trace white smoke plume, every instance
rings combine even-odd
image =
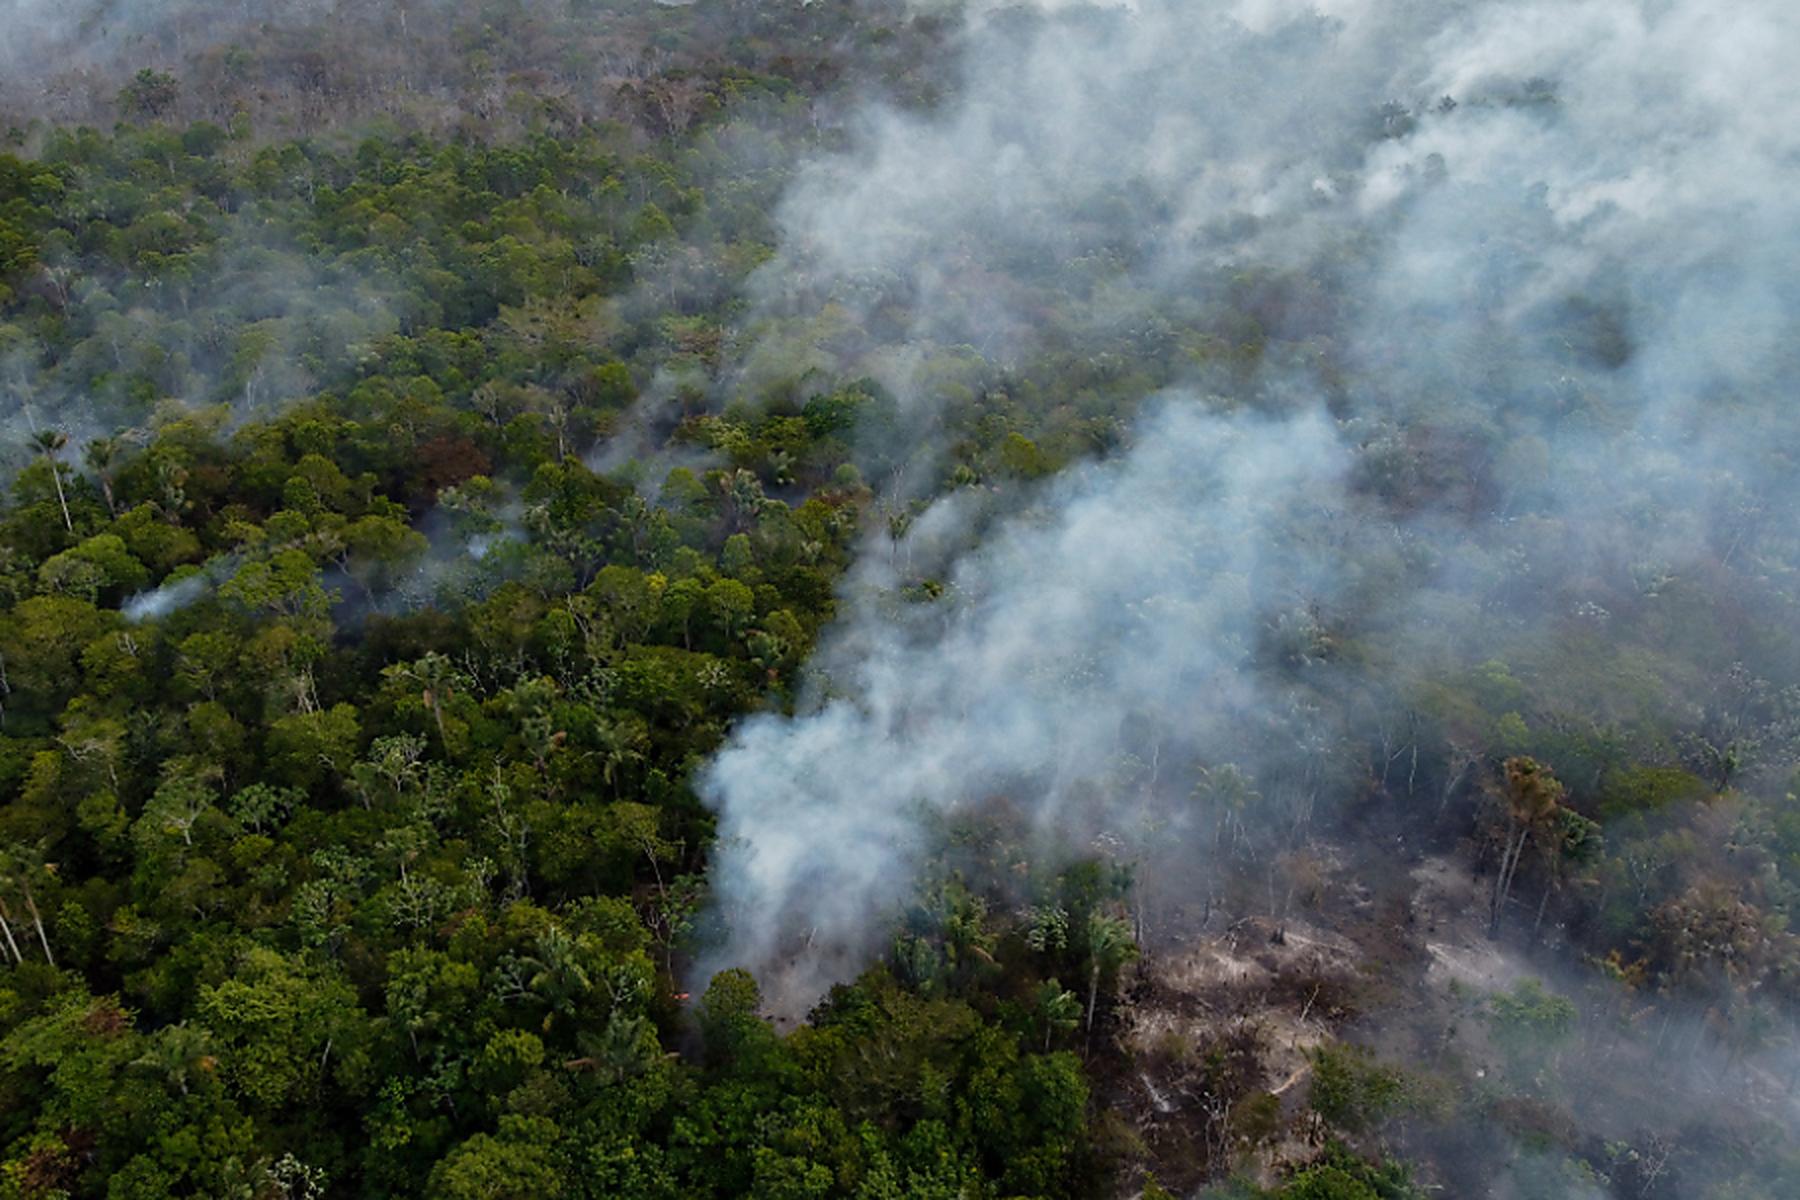
[[[702,967],[757,967],[783,1005],[799,1006],[863,962],[912,881],[930,815],[1003,800],[1051,838],[1129,826],[1142,790],[1109,784],[1136,713],[1170,734],[1188,765],[1231,762],[1328,800],[1342,784],[1320,774],[1342,722],[1309,709],[1316,697],[1378,691],[1446,653],[1473,656],[1580,612],[1654,604],[1658,587],[1737,537],[1760,603],[1792,605],[1775,534],[1752,514],[1792,503],[1797,428],[1781,397],[1800,374],[1793,354],[1800,222],[1800,126],[1795,125],[1800,12],[1780,0],[1582,0],[1576,3],[1147,0],[1126,10],[1057,6],[971,15],[959,94],[927,117],[877,107],[850,115],[851,150],[809,167],[782,207],[785,246],[763,275],[755,333],[782,329],[828,303],[856,312],[869,336],[829,348],[844,369],[906,360],[907,347],[970,345],[1004,367],[1028,356],[1049,324],[1146,336],[1204,320],[1239,272],[1259,268],[1329,276],[1352,304],[1315,311],[1289,297],[1262,316],[1265,329],[1310,352],[1232,383],[1197,365],[1195,389],[1156,402],[1118,459],[1059,481],[947,568],[948,597],[896,619],[879,563],[866,569],[822,658],[831,686],[796,715],[748,720],[703,780],[722,825],[714,878],[728,940]],[[920,519],[911,540],[956,547],[973,535],[955,498]],[[1443,426],[1471,438],[1416,498],[1401,478],[1430,473],[1430,433]],[[1333,662],[1329,646],[1334,624],[1353,624],[1384,662]],[[1056,287],[1067,310],[1045,315],[1006,278]],[[927,416],[941,397],[902,378],[898,390]],[[745,373],[780,371],[769,335]]]
[[[127,621],[134,623],[161,619],[197,601],[214,586],[214,580],[205,573],[193,573],[146,592],[142,592],[129,597],[121,607],[121,612]]]
[[[1141,443],[1120,462],[1064,480],[1045,497],[1045,507],[1015,519],[957,565],[946,598],[911,621],[865,620],[843,634],[855,645],[833,683],[846,694],[799,721],[766,716],[747,723],[710,776],[723,808],[721,897],[742,936],[735,953],[760,964],[779,961],[781,940],[797,931],[837,958],[806,985],[829,983],[867,949],[873,916],[902,898],[921,839],[921,814],[1010,795],[1032,810],[1045,827],[1100,832],[1133,818],[1123,807],[1096,808],[1126,720],[1153,698],[1185,696],[1187,732],[1234,727],[1267,704],[1249,668],[1261,632],[1252,597],[1278,593],[1300,601],[1327,586],[1317,563],[1288,551],[1281,538],[1311,491],[1330,498],[1347,463],[1327,421],[1314,414],[1283,421],[1211,416],[1195,397],[1179,396],[1145,426]]]

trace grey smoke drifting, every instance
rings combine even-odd
[[[187,606],[200,598],[214,586],[214,580],[204,573],[197,573],[132,596],[120,607],[125,620],[135,623],[161,619]]]
[[[856,968],[883,911],[903,898],[923,842],[924,815],[1005,795],[1031,810],[1047,831],[1100,833],[1133,826],[1132,796],[1107,795],[1123,721],[1164,698],[1183,698],[1187,734],[1224,732],[1260,718],[1270,702],[1250,670],[1260,634],[1256,595],[1284,595],[1298,601],[1331,585],[1317,573],[1337,567],[1284,546],[1285,530],[1299,521],[1333,519],[1305,498],[1314,489],[1329,498],[1348,462],[1327,421],[1314,414],[1283,421],[1210,416],[1194,397],[1172,397],[1123,461],[1063,481],[1044,497],[1044,508],[1013,520],[955,567],[947,598],[907,620],[855,618],[829,660],[843,669],[832,680],[845,695],[799,721],[766,716],[747,723],[709,778],[723,806],[721,899],[739,935],[734,951],[745,961],[774,963],[796,928],[826,956],[781,986],[813,988]]]
[[[867,337],[804,348],[847,370],[874,370],[965,342],[1003,368],[1026,362],[1051,332],[1116,345],[1165,344],[1213,318],[1242,272],[1285,272],[1290,285],[1259,317],[1272,347],[1250,379],[1195,358],[1192,388],[1161,398],[1117,459],[1063,479],[975,539],[968,498],[941,501],[911,536],[949,549],[948,597],[895,618],[882,556],[871,554],[822,661],[830,684],[795,716],[749,720],[708,771],[703,791],[721,815],[716,894],[731,935],[707,966],[752,965],[795,1007],[860,966],[914,878],[930,815],[1004,800],[1053,842],[1147,826],[1180,844],[1195,770],[1231,762],[1300,808],[1348,793],[1330,750],[1412,678],[1589,620],[1621,637],[1654,637],[1662,591],[1709,563],[1739,571],[1746,604],[1793,608],[1788,535],[1762,516],[1794,503],[1797,262],[1800,258],[1800,126],[1795,125],[1800,13],[1782,1],[1592,0],[1576,3],[1144,2],[1127,11],[1061,6],[970,15],[959,94],[927,117],[877,108],[850,115],[851,150],[809,167],[783,205],[784,248],[763,274],[745,378],[786,369],[808,318],[830,304],[856,314]],[[1185,773],[1119,769],[1145,756],[1133,724],[1155,729]],[[886,376],[929,429],[939,397],[899,369]],[[1311,274],[1346,303],[1313,302],[1293,281]],[[1354,662],[1332,651],[1342,629],[1366,647]]]

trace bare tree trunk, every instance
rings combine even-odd
[[[4,904],[0,902],[0,931],[4,932],[5,940],[15,961],[22,963],[23,957],[14,938],[9,918],[10,914],[6,912]]]
[[[55,962],[40,913],[31,892],[27,886],[23,894],[32,917],[48,963],[54,967]]]
[[[659,897],[666,905],[668,893],[658,864],[653,845],[648,836],[643,839],[643,848],[652,868],[658,892]]]
[[[1086,1032],[1090,1045],[1092,1031],[1097,1005],[1097,996],[1101,973],[1098,957],[1097,956],[1090,972],[1090,991],[1086,1016]]]
[[[1465,757],[1454,774],[1445,783],[1440,799],[1440,803],[1437,816],[1441,819],[1452,796],[1466,774],[1475,761],[1473,757]]]
[[[1489,938],[1496,937],[1502,911],[1509,897],[1514,877],[1530,832],[1529,826],[1522,826],[1514,837],[1510,838],[1503,856],[1500,872],[1496,879],[1490,915]]]
[[[72,533],[72,521],[60,475],[57,461],[47,456],[66,529]]]
[[[1554,889],[1552,885],[1547,884],[1538,908],[1533,929],[1533,937],[1534,941],[1538,939],[1549,899]]]

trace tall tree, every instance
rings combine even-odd
[[[35,928],[47,962],[54,967],[55,960],[33,886],[54,874],[54,865],[45,862],[42,847],[15,843],[0,852],[0,891],[14,894],[21,898]],[[10,942],[11,936],[9,928],[7,936]]]
[[[67,435],[60,431],[51,429],[41,429],[33,432],[29,442],[45,460],[49,467],[61,510],[66,529],[72,533],[73,527],[62,479],[63,467],[58,456],[67,443]]]
[[[1532,836],[1544,834],[1558,814],[1565,791],[1550,770],[1530,757],[1508,758],[1503,765],[1501,796],[1505,806],[1507,825],[1500,868],[1495,877],[1490,906],[1489,937],[1496,936],[1504,907],[1508,900],[1525,847]]]
[[[84,450],[84,457],[87,464],[94,472],[102,491],[102,495],[110,516],[117,517],[118,513],[112,479],[112,469],[116,465],[121,447],[118,439],[109,437],[99,437],[88,442]]]

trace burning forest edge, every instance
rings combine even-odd
[[[1800,544],[1796,544],[1800,281],[1800,11],[1775,0],[1231,0],[405,0],[0,2],[0,471],[0,1197],[363,1197],[1380,1200],[1784,1200],[1800,1192]]]

